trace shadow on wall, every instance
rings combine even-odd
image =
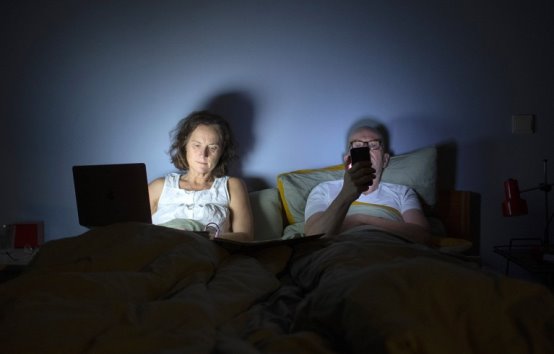
[[[247,186],[250,191],[263,189],[269,186],[262,178],[244,176],[242,163],[255,148],[256,141],[253,130],[253,124],[256,116],[255,107],[252,97],[248,93],[241,91],[231,91],[219,94],[212,98],[204,105],[205,109],[222,116],[227,119],[231,127],[237,145],[238,159],[231,164],[229,171],[229,175],[238,177],[244,180]]]

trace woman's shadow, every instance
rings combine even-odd
[[[252,128],[256,113],[255,106],[251,97],[247,92],[237,91],[224,92],[210,99],[203,107],[213,113],[223,116],[230,124],[236,142],[238,158],[231,163],[228,171],[229,175],[238,177],[244,180],[247,186],[249,191],[260,190],[268,187],[268,185],[262,178],[249,176],[245,177],[243,169],[243,163],[254,149],[256,141]]]

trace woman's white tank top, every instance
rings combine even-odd
[[[181,174],[177,173],[171,173],[165,176],[164,186],[158,202],[157,210],[152,216],[152,222],[155,224],[162,224],[177,219],[190,219],[195,220],[205,225],[212,222],[218,224],[221,230],[225,232],[230,231],[229,218],[229,207],[228,176],[216,178],[210,188],[206,190],[194,191],[182,189],[179,186]]]

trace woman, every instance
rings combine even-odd
[[[154,224],[196,231],[205,230],[209,228],[213,230],[212,237],[219,237],[241,241],[253,241],[253,219],[247,190],[243,181],[239,178],[226,176],[228,163],[235,157],[235,148],[231,130],[228,122],[219,116],[206,111],[194,112],[179,122],[172,135],[172,141],[169,153],[173,164],[180,172],[172,173],[152,181],[149,185],[150,205]]]

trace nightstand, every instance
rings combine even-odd
[[[553,250],[552,248],[546,248],[543,244],[541,239],[511,239],[509,245],[495,246],[493,251],[506,259],[505,275],[509,275],[510,267],[510,263],[516,264],[529,273],[540,276],[544,279],[547,286],[554,287],[554,260],[551,260],[550,256]]]
[[[15,277],[25,270],[28,265],[36,254],[39,249],[29,249],[12,248],[8,249],[0,249],[0,283],[6,281]]]

